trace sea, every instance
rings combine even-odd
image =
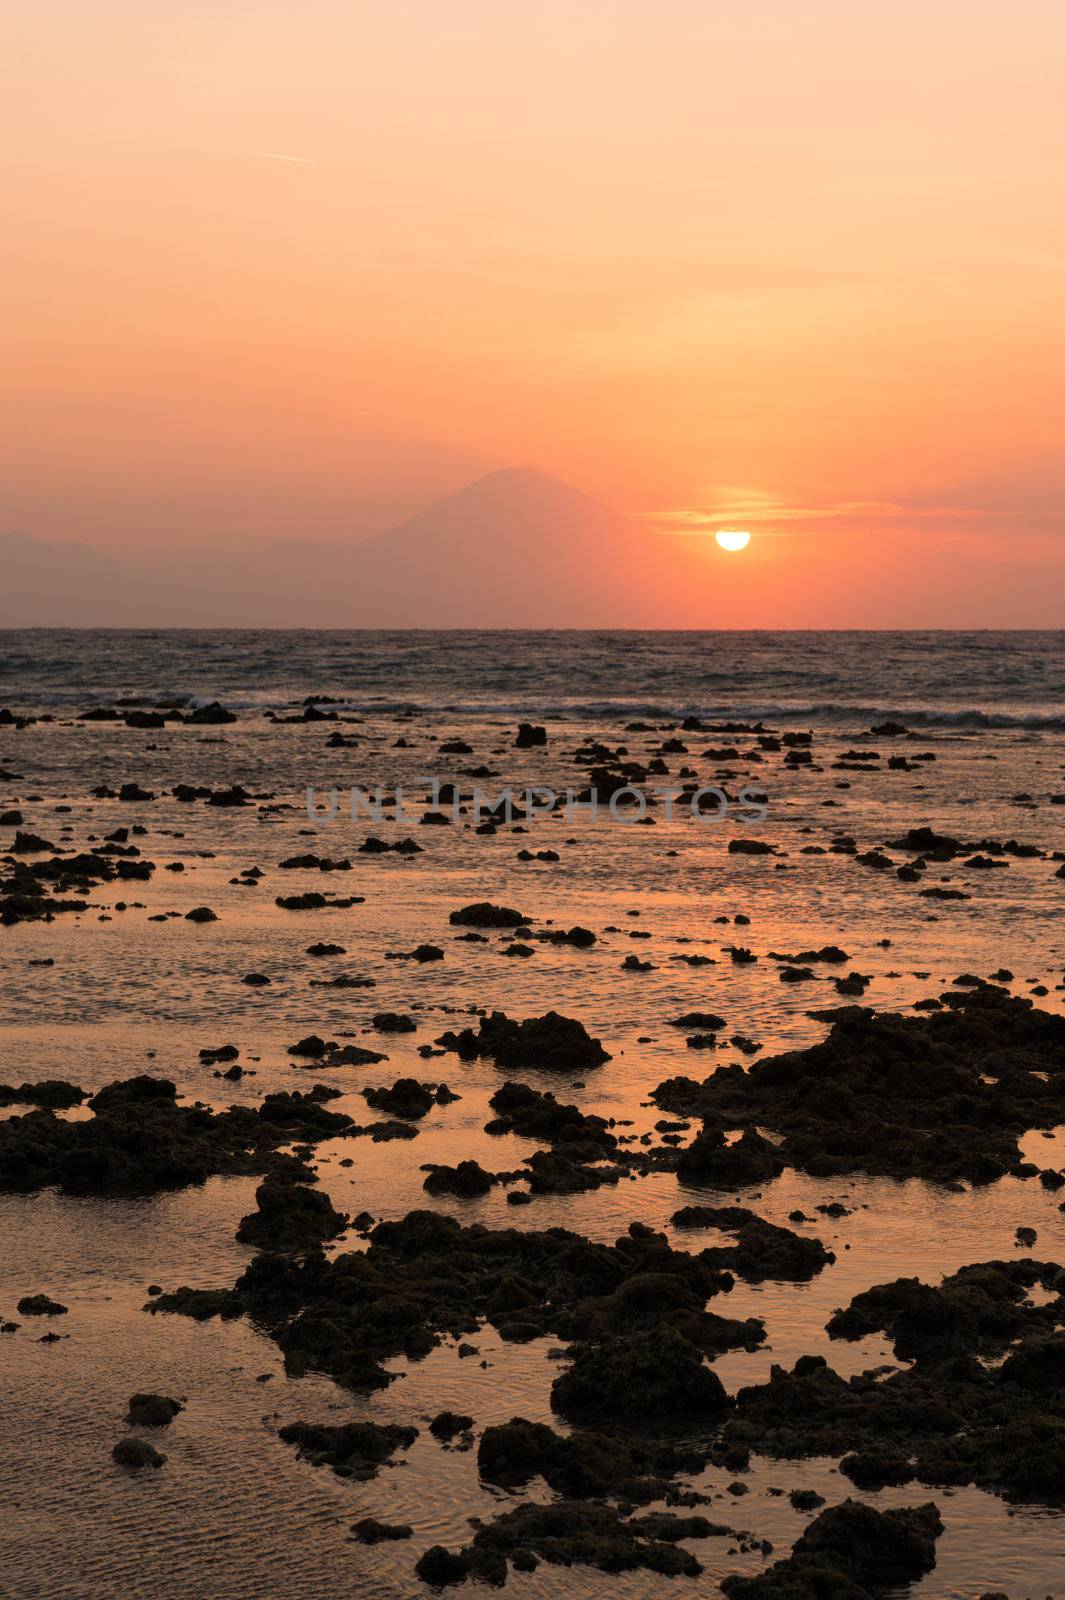
[[[913,727],[1065,729],[1065,631],[765,632],[573,632],[213,630],[32,630],[0,630],[0,692],[13,704],[36,710],[131,697],[221,698],[234,709],[266,709],[312,693],[333,695],[353,711],[428,709],[456,714],[555,715],[581,719],[695,714],[722,720],[788,717],[825,727],[903,718]]]
[[[816,1010],[839,1003],[829,973],[785,984],[767,953],[840,944],[868,982],[864,1003],[902,1012],[966,975],[1009,969],[1012,992],[1065,1011],[1065,787],[1065,631],[860,633],[91,631],[0,631],[0,808],[60,847],[83,850],[120,827],[159,868],[146,883],[101,885],[86,913],[0,927],[0,1083],[63,1077],[89,1089],[143,1072],[172,1078],[183,1096],[217,1107],[320,1081],[342,1091],[336,1107],[366,1121],[366,1083],[443,1076],[461,1099],[433,1110],[410,1143],[329,1142],[315,1149],[321,1183],[341,1210],[389,1219],[426,1204],[488,1227],[564,1227],[610,1242],[637,1220],[668,1232],[678,1248],[725,1242],[714,1230],[673,1237],[668,1219],[682,1201],[671,1173],[534,1202],[516,1214],[497,1189],[476,1202],[425,1195],[423,1165],[472,1157],[489,1169],[517,1167],[534,1142],[484,1131],[501,1075],[489,1061],[423,1060],[416,1050],[477,1007],[528,1017],[553,1008],[580,1019],[613,1057],[581,1085],[534,1073],[528,1080],[653,1137],[652,1086],[679,1072],[701,1076],[733,1055],[696,1060],[670,1019],[711,1009],[769,1054],[823,1038]],[[470,1517],[493,1517],[515,1497],[478,1480],[475,1452],[442,1448],[425,1422],[444,1407],[474,1416],[476,1429],[515,1416],[552,1423],[553,1340],[511,1344],[485,1329],[474,1361],[447,1342],[424,1360],[390,1362],[398,1381],[366,1398],[319,1376],[287,1378],[276,1345],[250,1324],[145,1315],[148,1285],[230,1286],[252,1254],[234,1235],[254,1203],[255,1179],[227,1177],[151,1198],[0,1194],[0,1318],[22,1323],[0,1339],[0,1591],[16,1600],[417,1600],[416,1558],[430,1545],[468,1542]],[[1035,1227],[1039,1259],[1065,1261],[1065,1222],[1055,1194],[1014,1177],[977,1190],[854,1176],[827,1182],[789,1171],[736,1197],[775,1223],[802,1209],[837,1261],[807,1283],[736,1284],[726,1314],[765,1318],[767,1345],[714,1362],[730,1391],[814,1352],[845,1374],[899,1362],[881,1334],[846,1345],[827,1339],[826,1320],[862,1289],[908,1275],[933,1283],[966,1263],[1017,1256],[1017,1227]],[[509,1578],[513,1600],[683,1600],[783,1556],[808,1523],[786,1491],[812,1486],[830,1503],[858,1493],[831,1459],[779,1463],[756,1455],[743,1479],[711,1467],[695,1481],[718,1516],[773,1544],[769,1558],[719,1539],[691,1544],[706,1570],[699,1581],[548,1566]],[[879,1508],[936,1500],[945,1524],[935,1569],[906,1592],[924,1600],[1065,1597],[1065,1514],[1050,1505],[1010,1505],[983,1491],[906,1485],[861,1495]],[[588,775],[576,752],[603,749],[720,787],[731,800],[747,784],[765,796],[765,815],[622,814],[558,811],[481,836],[466,811],[425,826],[429,782],[564,791]],[[371,1483],[344,1481],[299,1459],[277,1436],[282,1423],[362,1418],[415,1425],[418,1439]],[[950,861],[929,870],[947,899],[854,861],[916,827],[1036,847],[993,872]],[[518,907],[537,923],[592,928],[592,949],[541,943],[527,960],[454,938],[449,912],[479,899]],[[160,1471],[129,1475],[111,1461],[129,1395],[140,1390],[182,1398]],[[306,1073],[287,1050],[307,1033],[379,1043],[371,1016],[386,1009],[410,1013],[417,1031],[387,1039],[388,1066]],[[407,821],[353,817],[343,799],[352,787],[414,796]],[[218,701],[235,721],[128,725],[135,710],[191,710]],[[46,1344],[15,1302],[40,1291],[70,1307]],[[363,1547],[350,1530],[365,1515],[413,1526],[411,1541]],[[1042,1167],[1065,1168],[1065,1127],[1029,1133],[1022,1149]],[[177,799],[178,785],[244,786],[252,801],[230,809]],[[760,750],[755,730],[811,735],[808,763]],[[276,899],[321,888],[362,902],[295,914]],[[369,834],[416,837],[421,854],[364,856],[357,847]],[[224,1083],[199,1054],[233,1043],[246,1076]],[[352,862],[341,875],[279,866],[307,851]],[[390,958],[427,940],[445,947],[445,959],[423,965]],[[730,854],[729,841],[757,830],[772,856]],[[372,990],[320,988],[323,973],[372,978]],[[546,745],[515,747],[521,721],[543,726]],[[735,967],[724,951],[738,941],[761,959]],[[218,920],[192,924],[183,913],[204,904]],[[332,818],[317,803],[336,789],[343,800]]]

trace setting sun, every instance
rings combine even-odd
[[[718,530],[714,536],[719,547],[728,552],[740,552],[749,545],[751,535],[748,531],[734,530]]]

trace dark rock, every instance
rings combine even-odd
[[[452,1194],[462,1198],[475,1198],[485,1195],[499,1181],[495,1174],[485,1171],[475,1160],[462,1160],[456,1166],[434,1165],[429,1168],[423,1186],[431,1194]]]
[[[61,1080],[43,1080],[35,1083],[24,1083],[17,1087],[0,1084],[0,1106],[24,1103],[55,1110],[69,1108],[79,1104],[87,1098],[87,1092],[74,1085]]]
[[[385,1055],[367,1048],[350,1044],[342,1045],[335,1041],[327,1041],[316,1035],[309,1035],[288,1048],[288,1054],[329,1067],[376,1064],[388,1059]]]
[[[994,1261],[962,1267],[935,1288],[912,1278],[874,1287],[855,1296],[846,1309],[836,1311],[826,1325],[830,1338],[854,1340],[874,1332],[884,1332],[900,1359],[909,1360],[968,1353],[991,1357],[999,1355],[1019,1336],[1046,1328],[1046,1312],[1028,1305],[1029,1292],[1034,1285],[1057,1286],[1057,1266],[1026,1261]]]
[[[202,706],[194,708],[186,718],[187,722],[193,725],[217,725],[233,723],[237,720],[235,714],[226,709],[216,700]]]
[[[447,1049],[455,1050],[463,1059],[491,1056],[500,1067],[576,1071],[594,1068],[611,1059],[598,1040],[591,1037],[580,1022],[552,1011],[542,1016],[518,1021],[499,1011],[480,1019],[478,1031],[467,1029],[460,1034],[446,1033],[436,1042]]]
[[[656,1336],[641,1335],[605,1340],[598,1344],[576,1346],[572,1365],[552,1383],[551,1405],[565,1416],[658,1420],[723,1414],[732,1402],[716,1374],[705,1365],[698,1349],[673,1329],[664,1329]]]
[[[836,1257],[818,1239],[800,1235],[766,1221],[745,1208],[690,1206],[677,1211],[670,1220],[675,1227],[713,1227],[736,1236],[735,1246],[708,1250],[704,1254],[749,1281],[760,1282],[768,1278],[799,1281],[810,1278],[834,1261]]]
[[[589,948],[597,942],[595,933],[579,924],[566,929],[546,929],[538,931],[535,936],[541,942],[556,945],[569,945],[578,948]],[[541,851],[540,856],[544,857],[545,853]]]
[[[214,1173],[258,1173],[291,1165],[291,1158],[278,1154],[280,1146],[300,1138],[313,1140],[342,1134],[353,1126],[350,1117],[324,1109],[320,1091],[305,1095],[268,1095],[257,1109],[235,1106],[218,1114],[200,1106],[178,1106],[173,1082],[144,1075],[106,1086],[88,1102],[94,1116],[74,1121],[56,1118],[47,1109],[0,1121],[0,1191],[30,1191],[54,1184],[70,1194],[118,1194],[149,1193],[201,1183]]]
[[[576,1105],[560,1103],[551,1092],[540,1092],[524,1084],[507,1081],[491,1098],[489,1104],[498,1115],[496,1120],[486,1125],[486,1131],[497,1134],[513,1131],[523,1136],[566,1148],[579,1160],[599,1159],[612,1155],[617,1150],[617,1140],[602,1117],[582,1113]]]
[[[420,964],[444,959],[444,952],[440,947],[430,944],[420,944],[411,951],[407,952],[390,952],[386,953],[386,959],[410,960]]]
[[[396,1541],[409,1539],[414,1531],[410,1525],[385,1523],[371,1517],[367,1517],[354,1524],[352,1530],[358,1542],[371,1545],[386,1541]]]
[[[721,1530],[702,1518],[674,1518],[663,1512],[652,1520],[638,1519],[628,1523],[617,1511],[582,1501],[561,1500],[547,1505],[520,1504],[477,1530],[472,1544],[454,1556],[436,1546],[418,1565],[418,1573],[425,1581],[438,1584],[459,1582],[469,1575],[496,1586],[506,1581],[508,1558],[520,1570],[531,1570],[537,1557],[558,1566],[587,1565],[612,1574],[644,1569],[671,1576],[695,1577],[703,1570],[697,1559],[677,1543],[678,1539],[705,1536]]]
[[[379,1363],[395,1354],[424,1354],[446,1336],[456,1340],[475,1335],[486,1319],[499,1329],[520,1321],[537,1331],[589,1342],[617,1329],[632,1329],[644,1342],[631,1368],[660,1366],[659,1386],[673,1389],[677,1407],[689,1404],[688,1388],[700,1391],[704,1371],[714,1400],[719,1398],[712,1373],[700,1366],[699,1350],[755,1346],[764,1335],[759,1324],[732,1322],[703,1311],[706,1301],[731,1286],[732,1278],[701,1258],[671,1249],[663,1236],[637,1229],[608,1247],[559,1228],[543,1232],[463,1226],[453,1218],[422,1210],[373,1228],[369,1248],[328,1258],[312,1252],[299,1261],[272,1254],[256,1256],[232,1290],[182,1291],[149,1302],[152,1310],[204,1316],[245,1312],[280,1345],[290,1374],[318,1370],[353,1388],[380,1387],[392,1379]]]
[[[707,1125],[681,1153],[677,1169],[679,1177],[685,1182],[721,1188],[732,1188],[770,1179],[783,1171],[785,1163],[774,1145],[753,1129],[747,1129],[737,1141],[728,1143],[721,1127]]]
[[[337,1476],[362,1481],[372,1479],[397,1450],[409,1448],[418,1434],[417,1428],[394,1425],[381,1425],[362,1421],[333,1426],[293,1423],[279,1429],[279,1437],[285,1442],[296,1446],[300,1456],[315,1466],[329,1466]]]
[[[686,1078],[669,1080],[653,1091],[656,1104],[673,1113],[710,1118],[720,1127],[768,1128],[782,1135],[780,1160],[821,1177],[856,1171],[894,1176],[987,1182],[1023,1168],[1016,1140],[1023,1132],[1065,1121],[1065,1018],[1041,1011],[1000,989],[988,986],[949,992],[941,1010],[908,1018],[851,1007],[837,1010],[830,1034],[821,1044],[758,1062],[748,1070],[723,1067],[699,1085]]]
[[[476,928],[484,927],[495,928],[508,928],[517,927],[526,923],[530,920],[517,910],[495,905],[489,902],[476,902],[450,914],[449,921],[452,925]]]
[[[229,1044],[217,1047],[206,1047],[199,1050],[199,1059],[206,1064],[218,1064],[236,1060],[239,1056],[239,1048]]]
[[[131,1437],[122,1439],[115,1444],[112,1450],[112,1458],[120,1465],[131,1470],[139,1470],[146,1467],[159,1468],[163,1465],[167,1458],[154,1449],[146,1440]]]
[[[435,1438],[447,1442],[459,1435],[470,1432],[474,1425],[474,1419],[470,1416],[460,1414],[450,1411],[442,1411],[429,1422],[429,1430]]]
[[[39,1293],[34,1295],[24,1296],[18,1301],[16,1309],[21,1316],[56,1316],[68,1313],[68,1307],[52,1299],[47,1294]]]
[[[909,1460],[897,1452],[887,1449],[874,1449],[851,1453],[840,1462],[840,1469],[858,1488],[869,1491],[877,1490],[890,1485],[898,1486],[912,1481],[914,1472]]]
[[[802,1511],[815,1509],[825,1504],[825,1498],[812,1489],[794,1489],[789,1492],[789,1500],[794,1509]]]
[[[130,1397],[128,1406],[127,1423],[132,1426],[168,1426],[174,1418],[183,1408],[181,1403],[173,1399],[153,1393],[136,1393]]]
[[[26,831],[18,830],[8,849],[15,854],[29,854],[47,851],[54,852],[59,849],[55,844],[42,837]]]
[[[428,1548],[419,1559],[415,1567],[415,1573],[424,1582],[435,1587],[461,1583],[470,1575],[471,1567],[470,1559],[464,1552],[453,1553],[438,1544]]]
[[[308,1250],[344,1232],[348,1219],[334,1208],[327,1194],[301,1183],[293,1183],[282,1176],[269,1175],[256,1191],[257,1210],[242,1218],[236,1233],[237,1240],[260,1249],[286,1253]]]
[[[364,903],[365,897],[356,895],[344,897],[328,896],[316,891],[311,891],[298,895],[276,897],[275,904],[282,909],[296,912],[325,909],[348,909],[356,905]]]
[[[242,1314],[242,1303],[232,1290],[222,1289],[195,1289],[184,1286],[170,1293],[158,1293],[144,1308],[151,1313],[171,1313],[185,1315],[197,1321],[207,1321],[217,1315],[226,1321]]]
[[[898,1481],[912,1476],[926,1483],[952,1485],[974,1484],[1018,1501],[1058,1503],[1065,1472],[1065,1334],[1057,1330],[1065,1319],[1062,1269],[1055,1264],[1015,1261],[986,1263],[961,1269],[936,1290],[906,1279],[865,1292],[830,1320],[830,1333],[851,1338],[888,1328],[897,1352],[914,1355],[914,1366],[886,1375],[873,1371],[844,1380],[819,1357],[802,1357],[791,1373],[774,1366],[768,1383],[741,1390],[723,1436],[724,1446],[745,1446],[775,1457],[843,1456],[859,1482]],[[1037,1284],[1057,1294],[1037,1305],[1027,1292]],[[1004,1348],[1011,1350],[1000,1367],[992,1364]]]
[[[936,1566],[935,1544],[944,1527],[934,1503],[882,1512],[850,1499],[821,1513],[805,1530],[787,1558],[756,1577],[727,1576],[720,1585],[728,1600],[863,1600],[912,1581]]]
[[[417,1023],[409,1015],[393,1012],[380,1012],[373,1016],[372,1025],[378,1032],[398,1034],[416,1031]]]
[[[384,1111],[393,1116],[411,1120],[419,1120],[435,1105],[445,1105],[461,1098],[450,1090],[446,1084],[426,1084],[410,1078],[405,1078],[396,1081],[391,1087],[365,1088],[361,1091],[372,1108]]]

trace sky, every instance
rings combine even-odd
[[[1065,624],[1065,9],[1058,0],[594,0],[309,0],[190,0],[166,7],[137,0],[42,0],[8,15],[0,124],[5,245],[0,313],[0,532],[165,557],[280,540],[350,542],[379,532],[488,471],[532,463],[685,545],[706,545],[717,526],[749,526],[760,565],[753,619],[770,625],[844,618],[850,588],[864,596],[856,624],[905,621],[905,578],[922,593],[921,622]],[[787,613],[797,564],[806,574],[800,617]],[[880,607],[875,577],[892,572]]]

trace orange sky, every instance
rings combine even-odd
[[[1031,619],[1047,621],[1046,583],[1065,585],[1065,11],[1060,0],[502,0],[195,0],[167,6],[136,0],[44,0],[9,17],[5,31],[0,530],[114,547],[275,538],[342,539],[376,531],[486,470],[531,461],[624,510],[687,531],[745,520],[770,549],[801,540],[828,577],[854,559],[867,578],[887,540],[986,565],[989,605],[1011,566],[1043,579]]]

